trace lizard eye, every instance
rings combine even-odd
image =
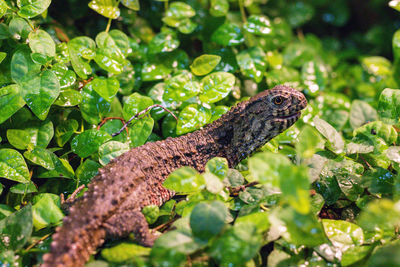
[[[272,99],[274,104],[276,105],[280,105],[282,104],[284,100],[283,97],[279,96],[277,96]]]

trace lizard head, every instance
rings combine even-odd
[[[300,118],[301,112],[307,105],[307,100],[301,92],[289,87],[280,85],[268,90],[264,91],[238,106],[238,113],[234,114],[235,118],[235,124],[233,131],[232,147],[235,147],[240,159],[244,158],[274,137],[290,127]]]
[[[307,101],[302,93],[290,87],[286,86],[279,85],[269,90],[263,92],[254,97],[254,102],[259,110],[256,112],[260,112],[261,117],[265,119],[265,123],[273,125],[273,130],[277,130],[278,134],[285,130],[291,126],[299,119],[301,114],[301,110],[307,106]]]

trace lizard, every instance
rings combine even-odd
[[[144,216],[141,212],[142,208],[150,204],[160,206],[174,195],[172,191],[165,189],[162,184],[169,174],[179,167],[190,166],[199,171],[203,171],[208,160],[214,157],[223,157],[227,159],[229,167],[233,167],[271,139],[291,126],[300,118],[301,112],[307,105],[306,99],[302,93],[290,87],[279,85],[271,89],[266,90],[247,100],[239,103],[218,119],[201,129],[185,135],[156,142],[149,142],[140,147],[134,148],[118,157],[99,170],[97,175],[92,180],[83,196],[77,199],[69,209],[69,213],[63,220],[63,225],[58,227],[53,235],[49,253],[43,256],[43,267],[55,266],[66,267],[75,266],[83,266],[90,256],[108,238],[118,238],[133,233],[138,243],[145,246],[152,246],[156,238],[150,231]]]

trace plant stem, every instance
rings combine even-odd
[[[25,19],[30,27],[31,27],[32,31],[35,31],[35,28],[32,23],[29,19]]]
[[[109,32],[112,20],[113,19],[109,18],[105,32],[108,33]]]
[[[243,1],[245,0],[238,0],[240,10],[242,19],[244,24],[245,22],[246,24],[247,20],[245,10]]]
[[[168,0],[166,0],[164,3],[165,11],[167,11],[169,7],[168,5],[168,3],[169,5]]]

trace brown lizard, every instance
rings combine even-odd
[[[183,166],[191,166],[199,171],[203,171],[208,160],[217,156],[227,158],[230,167],[234,167],[243,159],[297,121],[300,116],[300,111],[306,107],[307,102],[303,94],[294,89],[284,86],[277,86],[271,90],[267,90],[237,105],[219,119],[202,129],[186,135],[152,143],[148,143],[142,146],[131,150],[115,159],[107,165],[99,170],[99,174],[93,179],[83,197],[77,200],[69,210],[69,215],[64,218],[62,226],[57,228],[51,244],[51,251],[43,256],[43,266],[83,266],[93,252],[109,237],[122,237],[132,232],[140,244],[147,246],[152,246],[154,238],[149,229],[141,210],[145,206],[152,204],[160,206],[172,197],[175,193],[163,188],[162,184],[169,174],[176,169]]]

